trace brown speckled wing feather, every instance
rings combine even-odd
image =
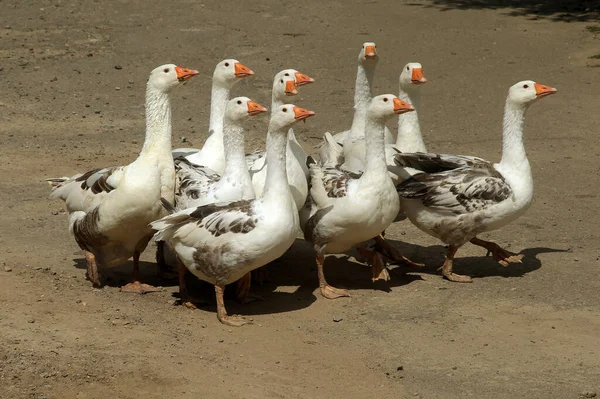
[[[94,194],[98,194],[103,192],[108,193],[116,188],[110,183],[111,176],[118,171],[122,171],[122,167],[112,167],[110,168],[103,168],[90,171],[76,178],[74,181],[81,182],[81,189],[90,191]]]
[[[93,246],[94,247],[100,246],[108,242],[108,238],[101,233],[98,228],[99,218],[99,207],[95,207],[82,218],[74,222],[72,228],[73,234],[77,243],[82,250],[92,251]]]
[[[473,166],[464,166],[437,173],[420,173],[401,183],[396,187],[400,196],[409,199],[418,199],[427,207],[455,214],[461,214],[481,210],[505,200],[512,195],[512,190],[499,172],[494,169],[490,163],[478,159]]]
[[[176,180],[176,206],[179,210],[189,208],[188,203],[199,198],[206,196],[212,185],[219,181],[220,175],[209,168],[193,164],[183,157],[180,157],[175,160]]]
[[[323,186],[329,198],[340,198],[346,196],[349,182],[355,179],[360,178],[361,174],[354,173],[347,171],[343,171],[336,168],[321,168]]]

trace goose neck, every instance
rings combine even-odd
[[[362,137],[364,134],[365,120],[368,104],[372,96],[372,84],[375,71],[375,64],[365,65],[359,62],[355,85],[354,108],[354,113],[350,136],[351,139]]]
[[[209,126],[209,131],[211,135],[215,133],[222,134],[223,128],[223,122],[226,106],[229,99],[230,89],[217,82],[213,82],[211,93],[211,104]]]
[[[385,154],[385,121],[378,118],[367,116],[366,121],[365,133],[366,159],[365,172],[362,176],[378,180],[388,176]]]
[[[266,180],[263,195],[266,201],[274,201],[279,202],[287,200],[292,201],[291,193],[289,188],[286,170],[286,155],[287,137],[285,129],[279,129],[275,130],[270,128],[267,137],[267,152],[266,156],[267,170]]]
[[[238,122],[231,121],[227,118],[225,119],[223,141],[224,145],[225,167],[222,175],[222,179],[230,178],[234,180],[238,177],[248,173],[245,162],[244,131],[242,125]]]
[[[398,133],[396,143],[396,148],[403,152],[407,152],[411,153],[416,152],[427,152],[421,132],[418,114],[420,110],[420,92],[418,89],[412,90],[404,90],[401,86],[398,98],[410,104],[415,110],[410,112],[399,115],[398,120]]]
[[[503,122],[503,142],[502,157],[500,165],[512,168],[518,168],[529,165],[523,142],[523,131],[526,109],[524,105],[514,103],[507,100],[505,107]]]
[[[171,148],[171,107],[169,94],[156,89],[148,85],[146,91],[145,111],[146,121],[146,134],[144,144],[141,152],[140,157],[156,156],[160,154],[170,154]]]

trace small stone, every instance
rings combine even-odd
[[[117,70],[121,70],[123,67],[120,65],[116,65],[113,67]]]
[[[31,324],[34,323],[35,323],[35,319],[31,318],[29,318],[28,317],[27,322]]]
[[[457,366],[453,366],[452,369],[453,370],[457,370]]]
[[[80,303],[83,301],[81,299],[77,299],[75,302],[79,304]]]
[[[99,114],[102,112],[99,110],[95,110],[94,112],[95,114]]]
[[[405,368],[401,365],[402,366],[398,366],[396,369],[396,371],[403,371],[404,369]]]
[[[186,137],[185,136],[181,136],[180,139],[180,140],[182,143],[186,143],[188,141]]]
[[[594,391],[585,391],[583,392],[582,392],[578,395],[582,398],[595,398],[597,395],[598,394]]]
[[[341,322],[343,319],[343,317],[342,316],[334,315],[332,319],[333,319],[333,321],[337,323],[337,322]]]
[[[8,266],[6,266],[5,268],[4,266],[4,271],[7,272],[11,272],[12,270],[12,268]]]
[[[19,66],[23,67],[28,65],[30,63],[26,60],[23,59],[19,61]]]
[[[59,212],[54,210],[55,211],[51,211],[51,214],[54,215],[58,215]]]
[[[38,271],[43,269],[42,268],[41,266],[37,266],[33,268],[35,269],[34,270]]]

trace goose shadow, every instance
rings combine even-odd
[[[521,263],[517,263],[511,264],[505,267],[496,262],[492,256],[486,256],[484,248],[481,249],[481,256],[474,256],[460,257],[460,249],[453,263],[453,271],[458,274],[463,274],[475,278],[498,277],[511,278],[522,277],[527,274],[536,271],[542,267],[542,263],[537,257],[539,254],[561,252],[568,252],[568,249],[560,249],[544,247],[533,247],[517,252],[524,255]],[[403,266],[393,267],[393,274],[410,273],[414,272],[441,276],[441,272],[437,270],[443,265],[447,248],[442,245],[435,245],[426,247],[416,246],[399,241],[391,240],[387,240],[393,245],[400,250],[402,254],[414,261],[424,263],[424,267],[418,269],[412,268],[409,269]]]

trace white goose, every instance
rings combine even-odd
[[[354,105],[354,114],[352,124],[350,129],[333,135],[336,141],[344,146],[344,151],[353,144],[355,140],[364,139],[365,117],[367,110],[368,104],[372,97],[372,84],[378,59],[375,42],[365,42],[362,47],[358,57],[358,66],[355,84]],[[321,162],[323,164],[330,162],[327,150],[327,146],[321,145],[318,150]],[[385,143],[394,143],[392,134],[386,126],[385,131]],[[353,170],[351,165],[347,165],[347,170]]]
[[[166,214],[161,201],[173,201],[175,174],[171,151],[171,109],[169,93],[174,87],[196,75],[198,71],[182,68],[172,64],[167,64],[154,69],[149,76],[146,89],[146,137],[141,153],[134,162],[126,166],[97,169],[68,178],[48,179],[53,188],[50,198],[59,198],[65,201],[69,217],[69,229],[85,253],[87,261],[87,276],[95,286],[103,285],[97,267],[106,268],[121,264],[133,256],[133,282],[122,287],[121,291],[141,293],[158,290],[139,281],[139,257],[146,247],[153,233],[148,224]]]
[[[331,287],[325,279],[323,271],[324,257],[326,253],[339,253],[365,241],[377,236],[391,224],[399,210],[399,198],[388,172],[384,154],[385,147],[384,136],[385,122],[394,115],[412,111],[412,106],[389,94],[374,97],[369,104],[366,119],[366,141],[367,161],[364,173],[360,177],[334,168],[323,168],[314,164],[310,165],[311,179],[310,197],[314,204],[313,209],[304,229],[305,239],[313,243],[316,253],[320,291],[324,297],[331,299],[349,295],[348,291]],[[375,253],[372,262],[374,280],[378,278],[384,267],[380,257]]]
[[[292,128],[288,129],[288,141],[286,147],[286,170],[290,187],[297,209],[301,209],[306,199],[308,192],[308,185],[307,181],[308,171],[306,164],[307,155],[297,141]],[[288,102],[288,97],[295,96],[298,92],[295,86],[300,86],[315,82],[314,79],[293,69],[287,69],[276,74],[273,83],[271,110],[274,110],[281,105]],[[257,197],[261,196],[265,185],[267,170],[265,153],[253,153],[254,157],[258,156],[251,165],[249,169],[255,193]]]
[[[398,97],[412,106],[416,111],[398,116],[398,134],[395,144],[386,144],[386,161],[388,165],[388,169],[395,184],[399,183],[418,171],[401,167],[396,164],[395,159],[395,155],[399,152],[426,152],[426,148],[421,133],[418,115],[420,107],[420,89],[422,84],[426,83],[421,64],[412,62],[405,65],[400,74],[399,79],[400,88]],[[352,171],[356,172],[364,170],[366,147],[364,139],[357,140],[344,152],[345,162],[342,167],[351,165]]]
[[[223,143],[223,119],[226,105],[229,100],[230,92],[234,85],[242,78],[250,76],[255,73],[235,59],[226,59],[216,65],[213,75],[211,95],[211,105],[209,125],[209,135],[201,150],[185,148],[173,150],[173,157],[176,158],[183,155],[186,159],[195,164],[205,166],[211,169],[217,173],[222,175],[225,165],[225,157]]]
[[[223,294],[225,285],[237,280],[251,271],[268,263],[284,254],[295,240],[298,227],[298,215],[291,196],[286,173],[286,154],[287,130],[293,123],[314,115],[314,113],[290,104],[280,106],[272,112],[267,139],[267,180],[265,189],[262,197],[254,200],[209,205],[183,210],[152,223],[152,228],[157,230],[156,239],[167,241],[188,270],[199,278],[215,285],[218,319],[226,325],[239,326],[248,322],[242,317],[228,315],[224,305]],[[185,285],[180,278],[180,294],[184,299],[188,296]],[[180,273],[185,271],[180,264]]]
[[[521,261],[522,257],[505,250],[495,243],[476,238],[478,234],[500,228],[521,216],[531,204],[533,193],[533,181],[522,139],[525,114],[529,106],[539,98],[556,93],[556,89],[527,80],[517,83],[509,89],[504,111],[502,160],[497,165],[480,158],[450,155],[426,154],[397,154],[399,165],[425,170],[398,185],[398,192],[402,199],[403,210],[414,224],[425,232],[439,239],[448,245],[446,260],[441,268],[444,277],[454,282],[470,282],[472,278],[453,273],[453,259],[458,249],[467,242],[486,248],[503,265]]]
[[[187,159],[180,157],[175,160],[176,177],[175,194],[175,204],[177,209],[181,210],[213,203],[238,200],[248,200],[256,197],[245,161],[244,140],[244,131],[242,123],[251,117],[267,111],[266,108],[246,97],[238,97],[228,101],[225,110],[223,132],[225,163],[224,171],[221,176],[207,167],[192,164]]]

